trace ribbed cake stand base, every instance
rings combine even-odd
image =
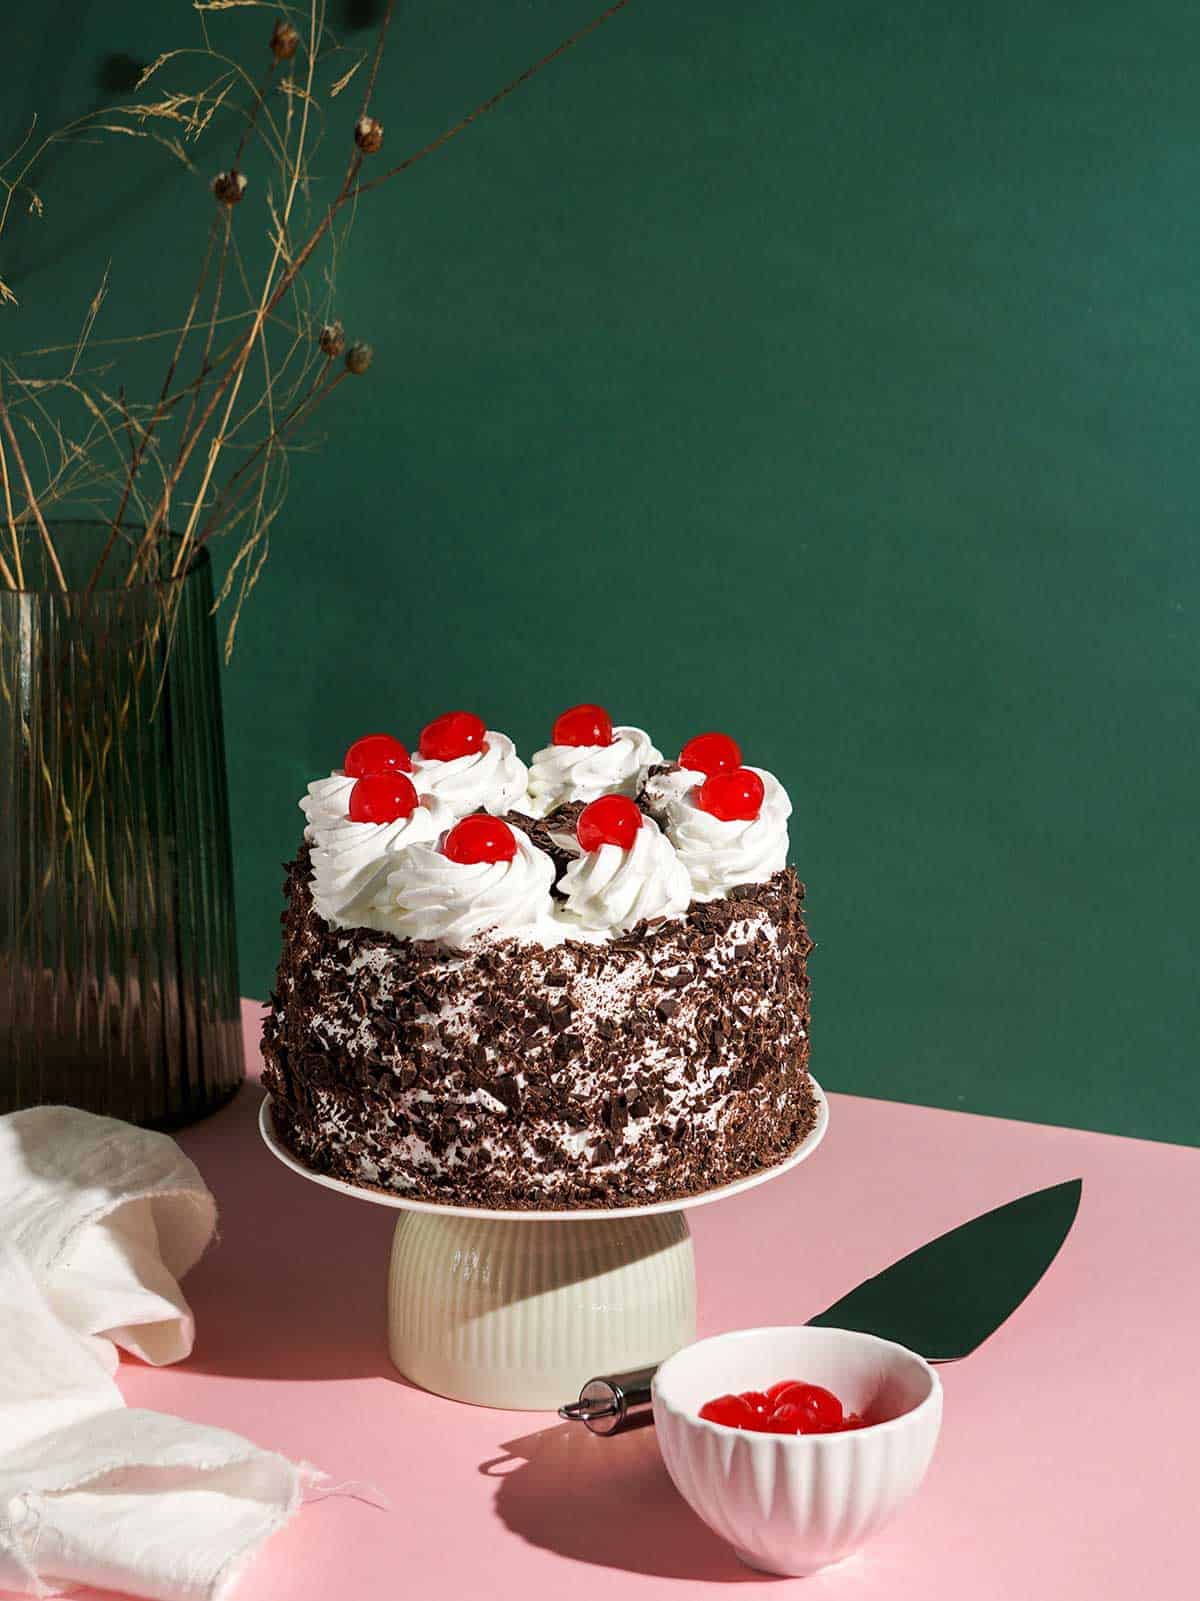
[[[817,1086],[818,1117],[812,1131],[784,1162],[735,1183],[684,1199],[621,1209],[509,1212],[443,1205],[354,1186],[307,1169],[276,1137],[268,1097],[259,1115],[262,1137],[274,1156],[308,1181],[399,1211],[392,1249],[388,1294],[389,1346],[393,1364],[412,1382],[453,1399],[505,1409],[553,1410],[595,1375],[654,1365],[696,1337],[695,1261],[685,1211],[732,1196],[782,1175],[812,1154],[824,1136],[828,1121],[827,1102]]]

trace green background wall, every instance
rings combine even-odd
[[[796,802],[794,857],[808,885],[815,938],[815,1069],[826,1087],[1197,1143],[1197,442],[1200,438],[1200,13],[1188,1],[890,5],[878,0],[636,0],[624,13],[447,150],[363,205],[341,280],[341,316],[378,351],[374,369],[325,414],[326,449],[297,460],[291,505],[225,683],[245,992],[266,994],[276,953],[279,873],[301,826],[295,799],[358,732],[386,726],[409,737],[439,709],[473,705],[531,751],[563,704],[596,697],[673,752],[691,731],[723,726],[788,783]],[[1,267],[34,320],[79,316],[106,256],[114,262],[106,331],[173,313],[203,219],[192,184],[140,149],[116,167],[111,149],[59,158],[45,186],[60,210],[21,232]],[[376,104],[394,156],[420,144],[588,17],[588,0],[402,4]],[[186,4],[74,2],[5,15],[11,125],[36,106],[51,123],[93,101],[122,54],[145,61],[190,26]],[[353,0],[334,16],[357,43],[371,0]]]

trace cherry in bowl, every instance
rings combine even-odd
[[[852,1553],[898,1512],[918,1487],[935,1449],[942,1416],[942,1390],[936,1371],[916,1353],[890,1341],[854,1330],[809,1326],[776,1326],[732,1331],[695,1342],[666,1359],[653,1377],[652,1400],[657,1439],[667,1471],[685,1501],[752,1568],[779,1574],[808,1575]],[[805,1402],[789,1391],[791,1374],[834,1397],[843,1411],[867,1420],[864,1426],[819,1433],[775,1433],[746,1422],[720,1422],[701,1416],[706,1403],[754,1394],[775,1412]],[[831,1404],[822,1397],[815,1402],[818,1413]]]
[[[727,1393],[706,1402],[699,1410],[699,1418],[731,1427],[776,1434],[828,1434],[864,1427],[866,1420],[857,1413],[846,1412],[840,1399],[826,1387],[794,1379],[777,1381],[765,1391],[749,1390],[735,1394]]]

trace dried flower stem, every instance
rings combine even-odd
[[[626,6],[630,0],[615,0],[607,9],[528,68],[431,143],[368,184],[356,184],[362,153],[356,152],[350,162],[343,184],[310,236],[263,305],[232,364],[216,388],[198,422],[181,446],[180,458],[168,484],[170,489],[177,482],[199,438],[231,383],[235,387],[224,416],[228,419],[248,360],[267,313],[272,312],[287,292],[346,202],[379,185],[439,149]],[[213,440],[201,494],[196,501],[189,527],[193,525],[221,445],[221,430]],[[389,2],[383,21],[367,89],[369,94],[382,49],[382,37],[390,20],[392,7]],[[186,532],[176,556],[172,575],[177,575],[190,553],[192,540]],[[152,517],[144,545],[152,538],[161,519],[168,490]],[[285,216],[289,210],[299,168],[297,163]],[[312,53],[310,46],[309,85],[311,91]]]
[[[349,134],[343,177],[331,197],[298,223],[321,133],[323,102],[314,92],[317,70],[341,47],[325,27],[326,0],[309,0],[307,28],[293,28],[290,8],[270,36],[270,64],[254,72],[212,47],[203,21],[204,48],[167,50],[144,71],[139,88],[171,61],[202,58],[215,65],[219,76],[202,88],[171,88],[106,112],[102,123],[83,118],[0,170],[0,230],[19,187],[41,208],[27,180],[34,162],[51,142],[92,127],[162,141],[194,172],[184,146],[207,131],[218,111],[238,116],[226,171],[240,174],[243,156],[252,169],[235,196],[219,194],[198,279],[182,324],[132,340],[167,337],[174,349],[153,405],[126,404],[124,390],[102,388],[104,366],[79,368],[85,345],[132,342],[90,340],[105,285],[94,298],[72,351],[66,380],[13,375],[12,411],[0,415],[0,468],[16,573],[6,550],[0,579],[21,582],[20,551],[35,520],[60,580],[64,580],[42,511],[66,500],[101,506],[97,496],[115,494],[107,540],[86,588],[96,585],[135,506],[144,527],[124,538],[130,547],[126,586],[145,576],[178,577],[209,537],[245,522],[245,533],[221,591],[239,574],[236,617],[267,556],[270,529],[284,502],[294,433],[349,373],[366,371],[371,348],[360,340],[339,371],[317,330],[331,319],[332,302],[313,293],[313,256],[320,246],[330,259],[324,278],[329,286],[358,198],[439,150],[630,3],[617,0],[421,149],[365,182],[363,159],[379,164],[382,129],[372,107],[395,9],[394,0],[384,3],[372,47],[327,92],[331,102],[361,69],[361,111]],[[244,190],[265,197],[269,230],[264,274],[252,288],[231,219]],[[81,401],[91,417],[82,434],[64,429],[44,406],[40,391],[56,389]],[[23,419],[44,460],[46,483],[35,495],[15,427]],[[12,445],[28,505],[14,512],[4,440]],[[230,253],[247,309],[222,317],[222,303],[232,292]],[[249,149],[268,153],[279,174],[275,187],[254,164]],[[153,490],[138,481],[149,459],[162,479]],[[178,505],[187,507],[178,538],[165,538]],[[199,370],[184,383],[179,374],[199,348]],[[241,459],[229,477],[220,472],[223,458],[235,452]],[[282,92],[286,111],[280,116],[272,100]],[[154,132],[154,119],[168,127],[168,137]],[[167,596],[166,632],[173,628]]]
[[[359,112],[360,119],[368,113],[377,79],[387,35],[392,19],[394,7],[394,0],[388,0],[379,26],[370,67],[365,84]]]
[[[197,549],[215,533],[219,518],[239,500],[251,481],[244,477],[267,451],[277,448],[301,421],[307,421],[318,405],[327,398],[350,373],[344,366],[332,379],[328,377],[334,358],[328,358],[310,387],[285,416],[277,428],[268,435],[231,477],[219,494],[205,525],[196,540]]]
[[[609,20],[628,4],[630,0],[616,0],[613,4],[523,72],[428,144],[385,172],[367,182],[356,185],[346,198],[353,199],[378,187],[440,149],[482,116],[494,108],[538,73]]]
[[[194,395],[183,429],[179,451],[174,465],[165,482],[163,493],[149,520],[126,577],[126,584],[131,584],[142,562],[146,559],[169,506],[171,494],[185,470],[192,453],[227,389],[232,388],[221,425],[212,439],[203,479],[172,567],[172,577],[179,576],[191,554],[196,520],[200,513],[247,364],[266,319],[280,296],[267,303],[267,294],[283,248],[284,234],[299,183],[315,65],[317,36],[317,0],[312,0],[306,90],[303,102],[300,137],[281,224],[276,236],[275,250],[260,303],[251,326],[224,375],[214,389],[197,422],[193,423],[199,391]],[[213,329],[217,313],[225,258],[229,241],[229,215],[226,211],[227,223],[217,293],[214,302],[203,366],[206,370]],[[295,263],[284,281],[293,279],[298,268]]]
[[[171,569],[173,578],[186,571],[192,548],[196,526],[241,386],[249,357],[260,335],[268,311],[278,300],[270,298],[270,287],[283,253],[286,232],[300,180],[310,107],[318,41],[317,0],[312,0],[307,71],[296,157],[271,261],[266,277],[258,311],[242,351],[236,361],[231,389],[220,426],[211,440],[203,477]]]
[[[10,583],[10,587],[24,588],[24,575],[20,543],[13,510],[10,481],[8,472],[7,455],[2,436],[0,436],[0,479],[2,483],[6,520],[12,543],[17,582],[15,586]]]
[[[60,589],[65,592],[68,588],[55,546],[45,523],[9,414],[3,395],[0,390],[0,422],[12,449],[29,507],[35,519],[46,550],[48,559]]]
[[[220,216],[223,222],[223,235],[220,248],[216,280],[199,370],[193,384],[187,412],[181,434],[186,438],[196,412],[202,386],[212,369],[211,356],[213,341],[223,297],[226,268],[231,241],[233,213],[227,208],[221,211]]]
[[[266,451],[278,445],[297,423],[310,413],[347,374],[343,369],[331,382],[328,377],[335,358],[327,357],[318,370],[310,386],[285,415],[282,421],[254,450],[244,463],[232,475],[220,493],[206,526],[204,538],[208,537],[214,529],[222,504],[227,504],[242,493],[234,488]]]
[[[278,59],[273,55],[270,65],[264,75],[260,86],[256,87],[254,103],[246,120],[231,166],[234,170],[239,167],[248,141],[256,125],[260,109],[265,105],[267,93],[278,65]]]
[[[221,213],[224,224],[216,281],[199,372],[189,386],[190,394],[188,409],[182,431],[183,442],[172,469],[165,475],[162,495],[151,518],[147,523],[125,578],[126,588],[134,582],[152,550],[159,526],[164,523],[169,510],[172,493],[186,467],[190,450],[189,439],[194,440],[203,430],[215,407],[215,401],[207,406],[192,435],[192,427],[203,384],[212,368],[210,361],[213,339],[223,292],[225,271],[230,241],[232,212],[224,207]],[[240,348],[247,348],[244,338]]]
[[[138,472],[156,428],[168,409],[169,397],[176,370],[198,309],[212,256],[217,223],[214,217],[196,285],[161,387],[157,403],[137,445],[131,449],[131,455],[119,504],[107,539],[85,588],[85,600],[90,596],[99,580],[118,536]]]

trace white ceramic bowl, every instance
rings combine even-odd
[[[942,1388],[936,1372],[920,1356],[897,1344],[859,1332],[801,1326],[742,1330],[702,1340],[674,1354],[658,1370],[653,1385],[653,1410],[661,1452],[670,1477],[688,1504],[750,1567],[786,1575],[806,1575],[850,1555],[891,1517],[919,1486],[932,1457],[942,1417]],[[860,1430],[824,1435],[783,1436],[742,1431],[699,1419],[700,1406],[723,1393],[765,1388],[786,1378],[824,1385],[840,1397],[847,1409],[885,1419]]]

